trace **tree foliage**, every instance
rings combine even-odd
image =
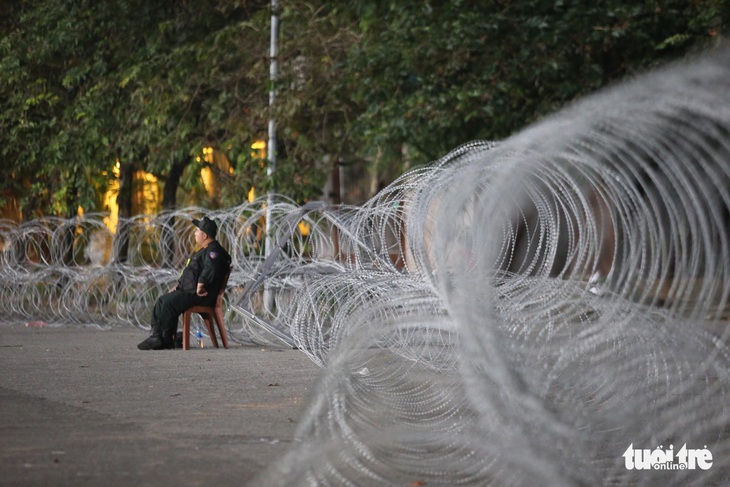
[[[151,172],[164,179],[174,166],[187,166],[204,147],[246,135],[237,124],[247,121],[240,114],[252,100],[236,98],[236,93],[253,93],[246,69],[247,62],[243,39],[260,37],[248,22],[261,7],[263,2],[216,3],[202,0],[147,2],[138,0],[102,2],[67,0],[34,0],[9,6],[12,21],[4,25],[0,71],[0,97],[6,109],[0,118],[3,158],[9,163],[5,166],[27,211],[73,215],[79,203],[89,210],[99,209],[99,197],[116,161]]]
[[[36,213],[74,214],[79,203],[89,210],[100,209],[100,199],[117,160],[127,169],[143,168],[165,181],[164,206],[173,208],[178,184],[191,192],[203,163],[196,162],[204,147],[212,147],[232,161],[234,174],[222,173],[224,205],[242,202],[252,184],[261,192],[271,188],[300,200],[317,197],[328,173],[339,164],[359,166],[388,181],[410,166],[434,160],[455,146],[473,139],[500,139],[576,98],[660,62],[676,58],[722,39],[730,20],[728,0],[642,0],[553,1],[457,0],[450,2],[368,0],[338,4],[297,0],[281,0],[280,68],[275,106],[268,108],[270,2],[263,0],[109,0],[24,0],[0,4],[0,101],[5,109],[0,114],[0,156],[4,159],[1,197],[19,196],[26,216]],[[249,145],[265,137],[269,117],[276,119],[279,139],[277,172],[271,180]]]
[[[394,1],[362,2],[352,6],[351,16],[359,19],[358,34],[361,39],[348,53],[346,72],[341,78],[363,110],[352,130],[362,137],[364,152],[374,154],[386,147],[395,161],[403,159],[401,147],[406,147],[414,163],[422,163],[439,157],[458,144],[477,138],[499,139],[584,94],[664,60],[675,58],[688,50],[718,36],[729,20],[726,1],[652,1],[606,0],[588,3],[575,0],[558,0],[554,2],[493,0],[489,1],[461,1],[449,2],[417,2],[406,4]]]

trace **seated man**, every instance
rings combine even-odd
[[[174,348],[173,337],[177,330],[179,316],[194,305],[214,306],[225,276],[230,266],[231,257],[215,238],[217,233],[217,224],[207,217],[192,222],[197,228],[194,235],[196,244],[202,247],[188,259],[175,288],[170,292],[161,296],[156,302],[152,316],[150,337],[137,345],[140,350],[157,350]]]

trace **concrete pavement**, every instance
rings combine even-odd
[[[8,322],[0,323],[0,486],[212,486],[240,486],[282,455],[291,444],[298,421],[321,370],[297,350],[244,347],[233,344],[230,349],[213,349],[208,341],[204,349],[144,352],[135,347],[147,334],[134,328],[107,331],[73,326],[34,328]]]

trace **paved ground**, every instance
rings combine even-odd
[[[211,348],[152,352],[137,351],[136,344],[147,336],[145,332],[131,328],[111,331],[74,327],[27,328],[23,323],[0,323],[0,486],[211,486],[222,487],[243,485],[287,450],[320,370],[299,351],[288,349],[264,349],[232,345],[229,350]]]

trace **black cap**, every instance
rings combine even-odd
[[[215,239],[217,232],[217,224],[211,220],[207,217],[203,217],[203,218],[199,220],[195,219],[192,220],[192,223],[201,230],[209,236],[210,238]]]

